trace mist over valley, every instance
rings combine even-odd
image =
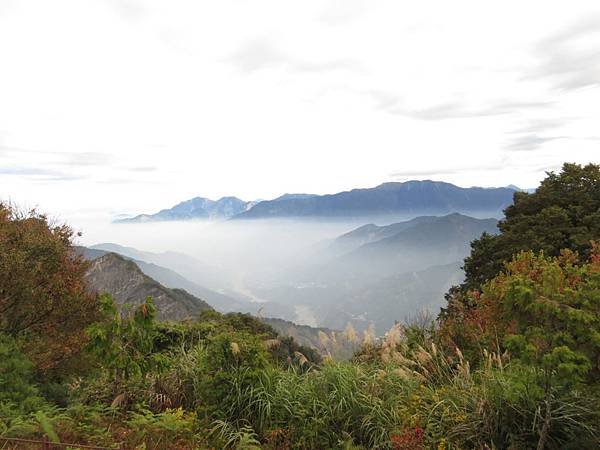
[[[378,334],[382,334],[396,322],[420,314],[437,315],[447,289],[462,281],[461,261],[470,252],[470,243],[483,233],[496,234],[498,213],[511,202],[515,188],[488,189],[476,188],[463,189],[446,183],[414,182],[385,184],[372,189],[359,189],[330,196],[290,194],[248,206],[249,202],[237,201],[238,209],[220,208],[221,214],[211,216],[218,203],[199,197],[154,214],[144,214],[128,220],[107,221],[100,227],[96,226],[80,240],[89,259],[112,252],[134,261],[143,273],[168,288],[183,289],[222,312],[244,312],[263,317],[283,319],[301,325],[342,329],[350,323],[360,332],[372,325]]]

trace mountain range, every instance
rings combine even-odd
[[[426,180],[424,181],[395,182],[385,183],[373,188],[351,190],[330,195],[321,195],[294,197],[261,202],[246,211],[233,216],[234,219],[282,218],[295,217],[327,217],[334,218],[397,215],[414,216],[431,214],[439,215],[457,212],[472,214],[486,213],[492,216],[499,216],[506,207],[512,203],[515,190],[508,188],[482,188],[478,187],[462,188],[449,183]]]
[[[340,236],[319,250],[315,259],[323,262],[300,273],[303,281],[312,280],[322,284],[341,283],[354,285],[368,283],[405,272],[422,270],[435,265],[443,265],[461,261],[470,252],[470,243],[483,233],[494,234],[498,232],[496,219],[479,219],[457,213],[442,216],[420,216],[410,220],[383,226],[371,224],[365,225]]]
[[[371,188],[351,190],[328,195],[300,194],[285,194],[273,200],[255,201],[243,201],[236,197],[224,197],[216,201],[201,197],[197,197],[180,203],[169,209],[164,209],[154,214],[142,214],[135,217],[117,220],[118,223],[132,223],[200,219],[238,219],[293,218],[353,218],[387,216],[394,215],[399,216],[440,215],[456,212],[482,216],[500,217],[504,208],[512,203],[514,193],[520,190],[514,186],[495,188],[470,187],[465,189],[449,183],[427,180],[422,181],[390,182]]]
[[[460,283],[463,276],[462,261],[470,252],[470,243],[484,232],[495,235],[498,231],[496,219],[479,219],[455,213],[444,216],[423,216],[407,221],[381,226],[370,224],[362,226],[340,236],[315,250],[314,257],[308,259],[306,263],[292,268],[288,279],[275,286],[258,286],[256,295],[275,304],[293,305],[296,312],[301,312],[303,317],[313,318],[310,322],[302,322],[299,313],[294,320],[299,323],[311,323],[319,326],[337,329],[343,328],[348,321],[352,322],[359,331],[365,329],[372,320],[378,333],[383,333],[397,320],[402,320],[423,308],[428,308],[435,316],[443,302],[444,294],[452,285]]]
[[[479,219],[455,213],[444,216],[433,218],[421,218],[413,220],[411,226],[401,229],[400,224],[396,224],[385,227],[380,227],[379,231],[381,238],[364,244],[339,258],[340,265],[349,274],[360,276],[371,274],[378,277],[382,277],[408,271],[422,270],[430,266],[448,264],[461,260],[470,252],[470,243],[483,233],[494,234],[498,233],[497,219]],[[397,232],[389,231],[400,228]]]
[[[215,201],[204,197],[197,197],[180,203],[169,209],[164,209],[154,214],[143,214],[130,218],[121,219],[114,221],[117,223],[132,223],[162,221],[190,220],[195,219],[207,219],[212,220],[229,218],[248,210],[254,206],[256,202],[247,202],[235,197],[223,197]]]

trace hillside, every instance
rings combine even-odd
[[[392,224],[385,226],[380,226],[373,224],[367,224],[342,235],[338,237],[328,246],[327,251],[331,253],[340,255],[355,249],[363,245],[393,236],[411,227],[424,223],[428,223],[436,220],[437,216],[420,216],[410,220]]]
[[[125,247],[121,247],[116,245],[111,246],[107,245],[107,248],[114,248],[115,251],[104,250],[100,248],[95,248],[77,247],[78,251],[88,260],[93,260],[109,253],[114,253],[118,254],[126,259],[133,261],[141,270],[144,274],[157,281],[164,286],[173,289],[182,289],[190,293],[195,296],[203,299],[213,307],[219,311],[223,312],[236,311],[243,311],[244,302],[204,287],[187,279],[178,273],[172,270],[153,263],[149,263],[127,255],[136,255],[139,257],[152,254]],[[119,249],[126,250],[121,253]]]
[[[469,253],[471,241],[480,237],[482,233],[497,234],[497,219],[478,219],[455,213],[446,216],[424,220],[388,237],[367,243],[340,257],[334,267],[338,271],[346,272],[346,276],[377,277],[381,278],[408,271],[422,270],[430,266],[449,264],[463,259]],[[379,230],[385,236],[386,228]]]
[[[118,305],[138,305],[143,303],[147,297],[152,297],[158,313],[158,318],[164,320],[181,320],[193,318],[201,311],[213,309],[205,301],[198,298],[181,289],[169,289],[143,273],[136,263],[114,253],[108,253],[91,261],[90,266],[85,278],[90,290],[100,293],[105,292],[111,294]]]
[[[227,285],[228,280],[222,271],[193,257],[181,252],[170,251],[159,253],[139,250],[132,247],[124,246],[113,243],[101,243],[88,248],[108,252],[113,252],[135,260],[157,265],[173,271],[200,286],[213,290]]]
[[[350,321],[357,330],[365,329],[370,322],[374,323],[376,335],[382,335],[392,327],[396,321],[403,322],[427,311],[431,318],[436,316],[444,302],[444,294],[452,286],[462,282],[464,275],[459,261],[450,264],[433,266],[423,270],[404,273],[382,279],[359,288],[339,298],[338,302],[325,305],[317,312],[322,319],[321,323],[325,326],[336,328],[344,327]]]
[[[248,219],[294,217],[328,217],[333,218],[396,215],[439,215],[453,212],[470,213],[485,213],[491,216],[499,216],[504,208],[512,203],[514,190],[507,188],[462,188],[449,183],[426,180],[422,181],[397,182],[385,183],[373,188],[351,190],[329,195],[292,197],[260,202],[249,210],[233,217],[237,219]]]

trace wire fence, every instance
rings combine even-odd
[[[73,443],[63,443],[51,442],[46,438],[42,440],[38,440],[17,438],[0,437],[0,450],[23,450],[27,449],[56,450],[75,450],[79,449],[94,450],[114,450],[116,449],[123,450],[124,448],[122,443],[117,444],[117,447],[107,447]]]

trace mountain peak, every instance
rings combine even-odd
[[[205,302],[181,289],[169,289],[143,273],[135,262],[115,253],[109,252],[92,260],[86,278],[89,287],[95,292],[105,292],[111,294],[119,305],[138,305],[143,303],[147,297],[152,297],[158,313],[158,317],[164,320],[182,320],[194,317],[202,310],[213,309]]]
[[[251,202],[246,202],[234,196],[225,196],[216,201],[203,197],[196,197],[179,203],[171,208],[161,210],[157,213],[153,214],[143,214],[130,218],[118,220],[117,223],[134,223],[156,221],[173,221],[178,220],[207,219],[211,220],[225,219],[248,210],[255,203]]]

